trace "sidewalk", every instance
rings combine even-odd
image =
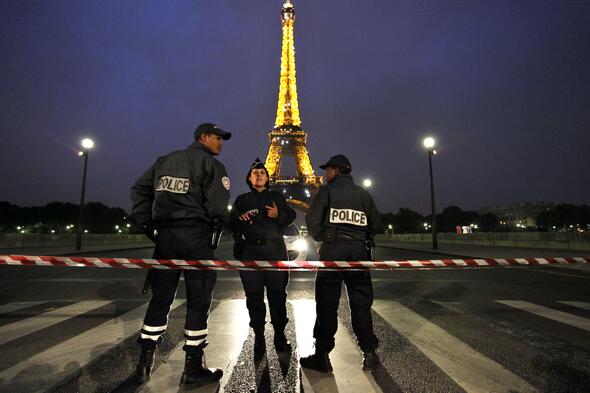
[[[151,242],[143,242],[139,243],[135,242],[133,243],[127,243],[91,245],[82,245],[82,250],[79,251],[75,250],[75,245],[46,246],[36,247],[10,248],[0,248],[0,255],[24,255],[39,256],[43,255],[58,256],[82,256],[93,253],[136,249],[153,248],[154,244]]]
[[[448,255],[452,255],[458,258],[504,258],[527,257],[575,257],[586,256],[590,253],[586,250],[584,251],[531,248],[523,248],[475,245],[439,244],[437,250],[432,250],[432,243],[414,242],[405,242],[389,240],[377,240],[376,245],[382,247],[415,251],[422,251],[435,254]]]

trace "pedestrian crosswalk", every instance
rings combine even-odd
[[[583,330],[590,331],[590,320],[568,313],[556,310],[540,305],[524,301],[512,300],[498,300],[498,302],[534,314],[572,326]]]
[[[107,305],[109,301],[81,301],[71,305],[58,308],[24,320],[0,327],[0,345],[43,329],[94,309]]]
[[[376,332],[383,345],[378,352],[384,366],[377,372],[366,372],[361,369],[362,356],[350,327],[345,303],[341,305],[335,349],[330,355],[334,369],[332,376],[300,368],[296,359],[313,353],[313,327],[315,320],[315,302],[311,299],[289,299],[289,336],[293,343],[293,354],[276,354],[272,346],[272,336],[267,335],[267,354],[263,360],[253,361],[251,354],[252,335],[248,328],[248,315],[244,299],[224,299],[215,302],[209,320],[209,345],[205,352],[208,365],[222,368],[225,374],[219,383],[196,390],[202,392],[278,391],[283,392],[374,392],[407,391],[527,392],[544,391],[542,378],[549,378],[552,372],[544,369],[545,377],[514,366],[516,362],[507,360],[505,355],[511,348],[502,348],[503,342],[487,343],[485,337],[504,337],[507,343],[514,342],[513,332],[517,325],[507,326],[507,317],[496,323],[482,323],[508,315],[542,336],[544,328],[537,318],[576,329],[578,340],[572,345],[578,356],[590,358],[590,303],[582,300],[558,300],[543,303],[514,299],[494,299],[472,306],[465,302],[426,302],[433,307],[431,313],[424,312],[425,305],[408,304],[397,300],[375,300],[373,307]],[[14,353],[16,345],[25,345],[28,336],[40,337],[51,326],[63,327],[65,339],[13,363],[0,363],[0,392],[37,392],[48,391],[68,383],[76,384],[76,377],[82,370],[95,366],[97,360],[115,350],[136,351],[135,339],[141,326],[147,305],[139,304],[111,318],[95,310],[109,310],[114,307],[112,300],[86,300],[48,309],[43,309],[34,316],[33,310],[41,310],[42,301],[18,302],[0,305],[0,353]],[[113,381],[114,376],[93,372],[95,387],[84,389],[79,386],[65,389],[69,391],[103,391],[176,392],[184,364],[183,341],[179,335],[166,340],[176,340],[169,351],[160,353],[152,379],[143,385],[130,388],[130,371],[127,380]],[[436,316],[446,312],[451,319],[456,314],[481,326],[481,340],[475,340],[473,331],[465,332],[466,326],[450,327]],[[74,336],[65,333],[69,324],[75,324],[81,315],[91,319],[96,314],[105,320]],[[390,360],[397,356],[407,357],[404,370],[394,369]],[[172,313],[183,313],[185,299],[176,299]],[[427,379],[416,370],[426,367],[435,371]],[[539,358],[540,349],[531,344],[530,355]],[[109,389],[100,386],[102,380],[110,382]],[[133,364],[120,364],[120,368],[133,369]],[[524,353],[529,350],[522,346],[514,353]],[[563,342],[567,344],[571,337],[563,337]]]

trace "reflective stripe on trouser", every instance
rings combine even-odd
[[[186,343],[185,341],[186,346],[193,346],[198,347],[203,345],[206,341],[207,333],[207,329],[199,330],[191,330],[185,329],[185,335]]]
[[[140,336],[141,339],[145,339],[152,340],[157,342],[164,333],[167,327],[167,325],[159,326],[152,326],[144,324],[141,329]]]

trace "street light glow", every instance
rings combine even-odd
[[[363,186],[366,188],[368,188],[372,186],[372,180],[370,179],[364,179],[363,182]]]
[[[82,138],[81,144],[83,148],[88,150],[89,149],[93,148],[94,144],[93,140],[89,138],[84,138],[83,140]]]
[[[434,147],[436,143],[434,138],[432,137],[427,137],[423,139],[423,144],[425,148],[430,149],[434,148]]]

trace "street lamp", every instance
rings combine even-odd
[[[78,223],[76,235],[76,250],[81,250],[82,241],[83,213],[83,209],[85,198],[85,192],[88,160],[89,150],[94,147],[94,142],[89,138],[85,138],[80,142],[83,150],[78,153],[79,155],[84,157],[84,164],[82,184],[80,204],[78,214]]]
[[[426,137],[423,141],[423,147],[427,150],[428,154],[429,162],[430,186],[431,196],[431,211],[432,247],[435,251],[438,247],[437,240],[435,207],[434,186],[433,178],[432,161],[432,156],[436,154],[436,150],[434,150],[436,143],[435,139],[432,137]]]
[[[367,178],[363,180],[363,187],[368,188],[370,188],[372,185],[372,180]]]

